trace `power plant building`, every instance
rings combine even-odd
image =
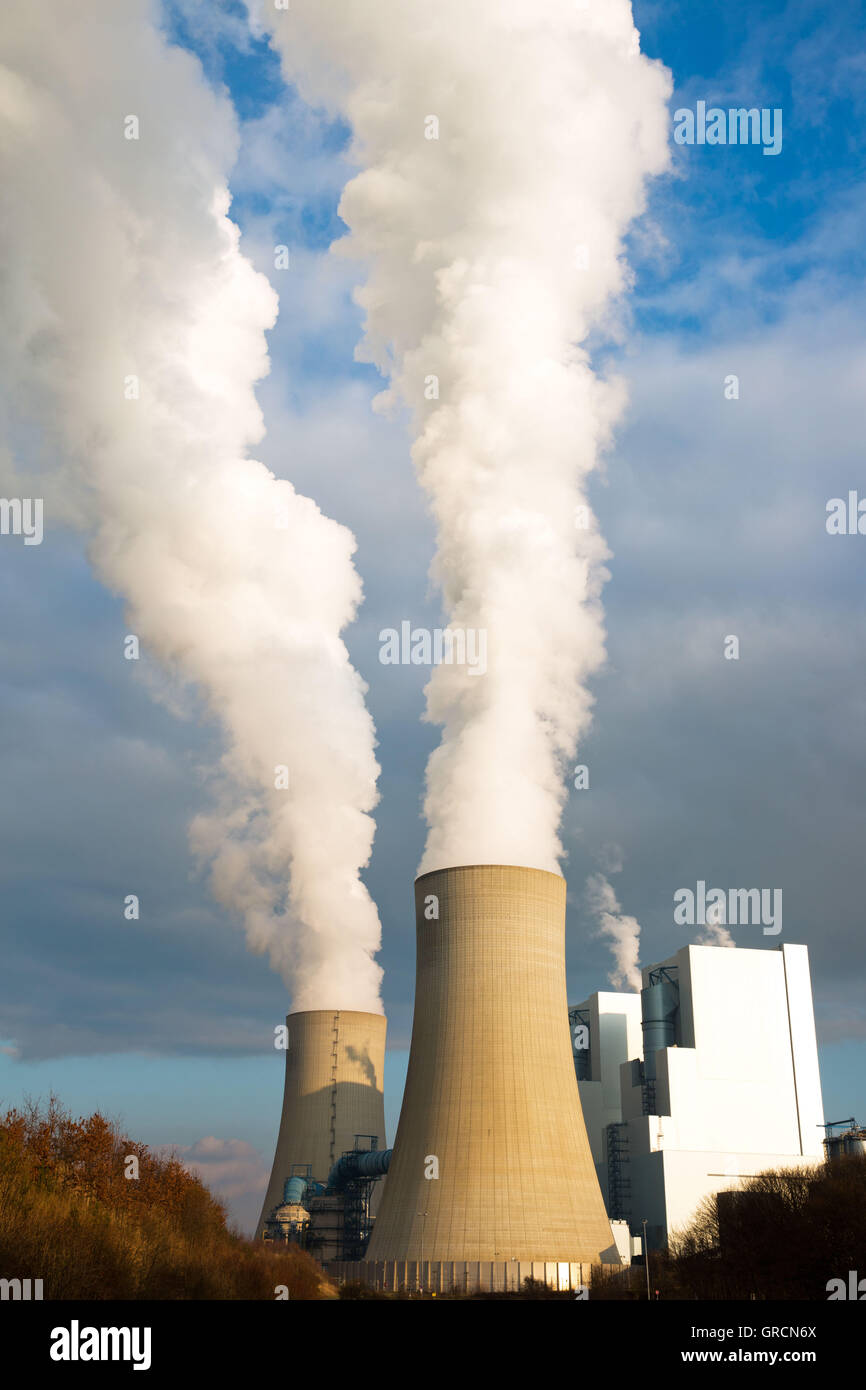
[[[644,1229],[649,1250],[663,1247],[672,1231],[689,1223],[703,1199],[768,1169],[819,1163],[824,1156],[823,1112],[807,947],[793,944],[764,950],[690,945],[643,971],[641,993],[599,992],[568,1009],[564,957],[566,880],[554,873],[514,866],[474,865],[428,872],[415,883],[417,958],[415,1010],[406,1086],[394,1150],[386,1149],[383,1095],[385,1016],[337,1009],[289,1014],[284,1100],[274,1163],[257,1234],[276,1241],[299,1240],[336,1275],[380,1288],[519,1290],[527,1276],[565,1290],[586,1285],[593,1265],[620,1266],[639,1252]],[[866,1136],[851,1120],[845,1133],[827,1140],[838,1152],[862,1151]]]
[[[823,1159],[823,1113],[807,947],[787,944],[776,950],[689,946],[643,973],[642,994],[597,994],[571,1011],[573,1041],[576,1014],[591,1019],[589,1049],[575,1049],[575,1063],[595,1160],[611,1220],[627,1220],[633,1234],[639,1234],[646,1219],[648,1248],[660,1248],[672,1230],[688,1223],[704,1196],[739,1186],[740,1180],[770,1168],[813,1164]],[[636,1049],[635,1018],[640,1017],[644,1044]],[[619,1070],[618,1106],[611,1079],[614,1068]]]
[[[622,1106],[620,1066],[631,1059],[642,1057],[641,1003],[639,994],[599,992],[569,1010],[574,1062],[582,1108],[595,1164],[607,1210],[611,1213],[608,1186],[606,1135],[607,1126],[622,1120]]]

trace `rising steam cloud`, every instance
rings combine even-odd
[[[736,948],[736,943],[731,934],[721,920],[721,907],[714,902],[706,910],[706,918],[702,932],[696,939],[696,944],[728,948]]]
[[[614,968],[608,973],[608,980],[612,985],[638,991],[643,984],[639,965],[640,925],[634,917],[623,913],[611,883],[601,874],[588,877],[586,891],[587,905],[598,921],[598,934],[608,938],[615,963]]]
[[[163,41],[147,0],[90,0],[69,6],[20,5],[3,10],[0,124],[5,211],[0,230],[2,280],[3,425],[14,446],[3,482],[5,495],[45,496],[47,525],[61,515],[88,528],[96,572],[126,600],[129,628],[150,652],[196,686],[225,733],[225,754],[213,777],[213,809],[193,826],[194,847],[211,864],[215,894],[245,923],[251,946],[267,954],[292,987],[294,1008],[339,1007],[379,1010],[379,916],[359,876],[370,855],[378,768],[363,687],[340,637],[361,599],[352,535],[247,454],[264,432],[253,386],[268,370],[265,334],[276,318],[276,296],[239,251],[239,231],[228,218],[227,179],[238,140],[230,106],[210,91],[194,58]],[[55,476],[21,479],[19,461],[40,451],[63,462]],[[124,138],[130,114],[139,120],[139,139]],[[276,788],[280,765],[288,769],[288,789]]]
[[[607,550],[586,504],[585,481],[599,461],[623,405],[622,390],[592,373],[586,342],[629,281],[622,250],[628,224],[643,210],[646,178],[666,168],[668,74],[640,53],[629,0],[436,0],[295,1],[281,13],[260,1],[256,11],[279,45],[287,74],[308,100],[344,114],[351,126],[359,173],[344,190],[340,211],[351,232],[340,249],[364,262],[366,279],[356,298],[367,316],[359,357],[374,363],[391,382],[377,404],[409,407],[413,422],[413,460],[437,523],[438,547],[432,571],[451,627],[488,633],[488,674],[474,679],[464,666],[439,665],[427,688],[427,718],[443,726],[442,742],[429,761],[425,810],[430,830],[421,870],[474,862],[505,862],[556,870],[562,851],[558,830],[565,795],[562,773],[591,717],[587,681],[605,658],[600,594]]]

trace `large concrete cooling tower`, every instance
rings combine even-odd
[[[292,1164],[311,1164],[313,1178],[324,1182],[334,1162],[353,1146],[355,1134],[376,1135],[380,1149],[386,1146],[383,1087],[386,1022],[384,1015],[341,1010],[295,1012],[287,1016],[288,1041],[283,1108],[272,1172],[256,1234],[260,1236],[265,1219],[282,1198],[284,1181],[292,1174]]]
[[[590,1265],[614,1247],[582,1115],[569,1035],[564,956],[566,883],[558,874],[525,868],[493,865],[449,868],[425,874],[416,881],[417,969],[414,1022],[405,1096],[385,1190],[361,1276],[386,1288],[419,1282],[425,1287],[516,1287],[528,1274],[568,1288],[586,1279]]]

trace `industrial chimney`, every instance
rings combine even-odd
[[[379,1149],[386,1147],[383,1088],[386,1018],[381,1014],[340,1010],[316,1010],[289,1014],[286,1020],[288,1039],[283,1107],[273,1167],[256,1235],[260,1237],[268,1215],[282,1200],[284,1184],[295,1165],[310,1165],[312,1178],[324,1183],[334,1162],[353,1147],[355,1134],[376,1136]]]
[[[428,873],[416,880],[417,966],[414,1024],[405,1094],[389,1173],[373,1234],[358,1276],[380,1286],[517,1288],[528,1275],[566,1289],[583,1283],[602,1255],[618,1263],[584,1124],[569,1037],[564,955],[566,883],[558,874],[521,867],[488,865],[450,868]]]

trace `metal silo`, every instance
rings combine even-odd
[[[654,1079],[656,1075],[656,1051],[673,1046],[676,1042],[676,1022],[679,1005],[679,987],[669,970],[663,967],[650,972],[648,986],[641,990],[641,1005],[644,1063],[644,1071],[647,1078]]]
[[[847,1156],[866,1157],[866,1130],[860,1129],[856,1129],[851,1131],[843,1137],[843,1153]]]
[[[855,1118],[847,1120],[826,1123],[824,1127],[826,1131],[824,1142],[826,1159],[833,1160],[849,1156],[866,1157],[866,1128],[859,1126]],[[833,1133],[838,1129],[840,1133]]]

